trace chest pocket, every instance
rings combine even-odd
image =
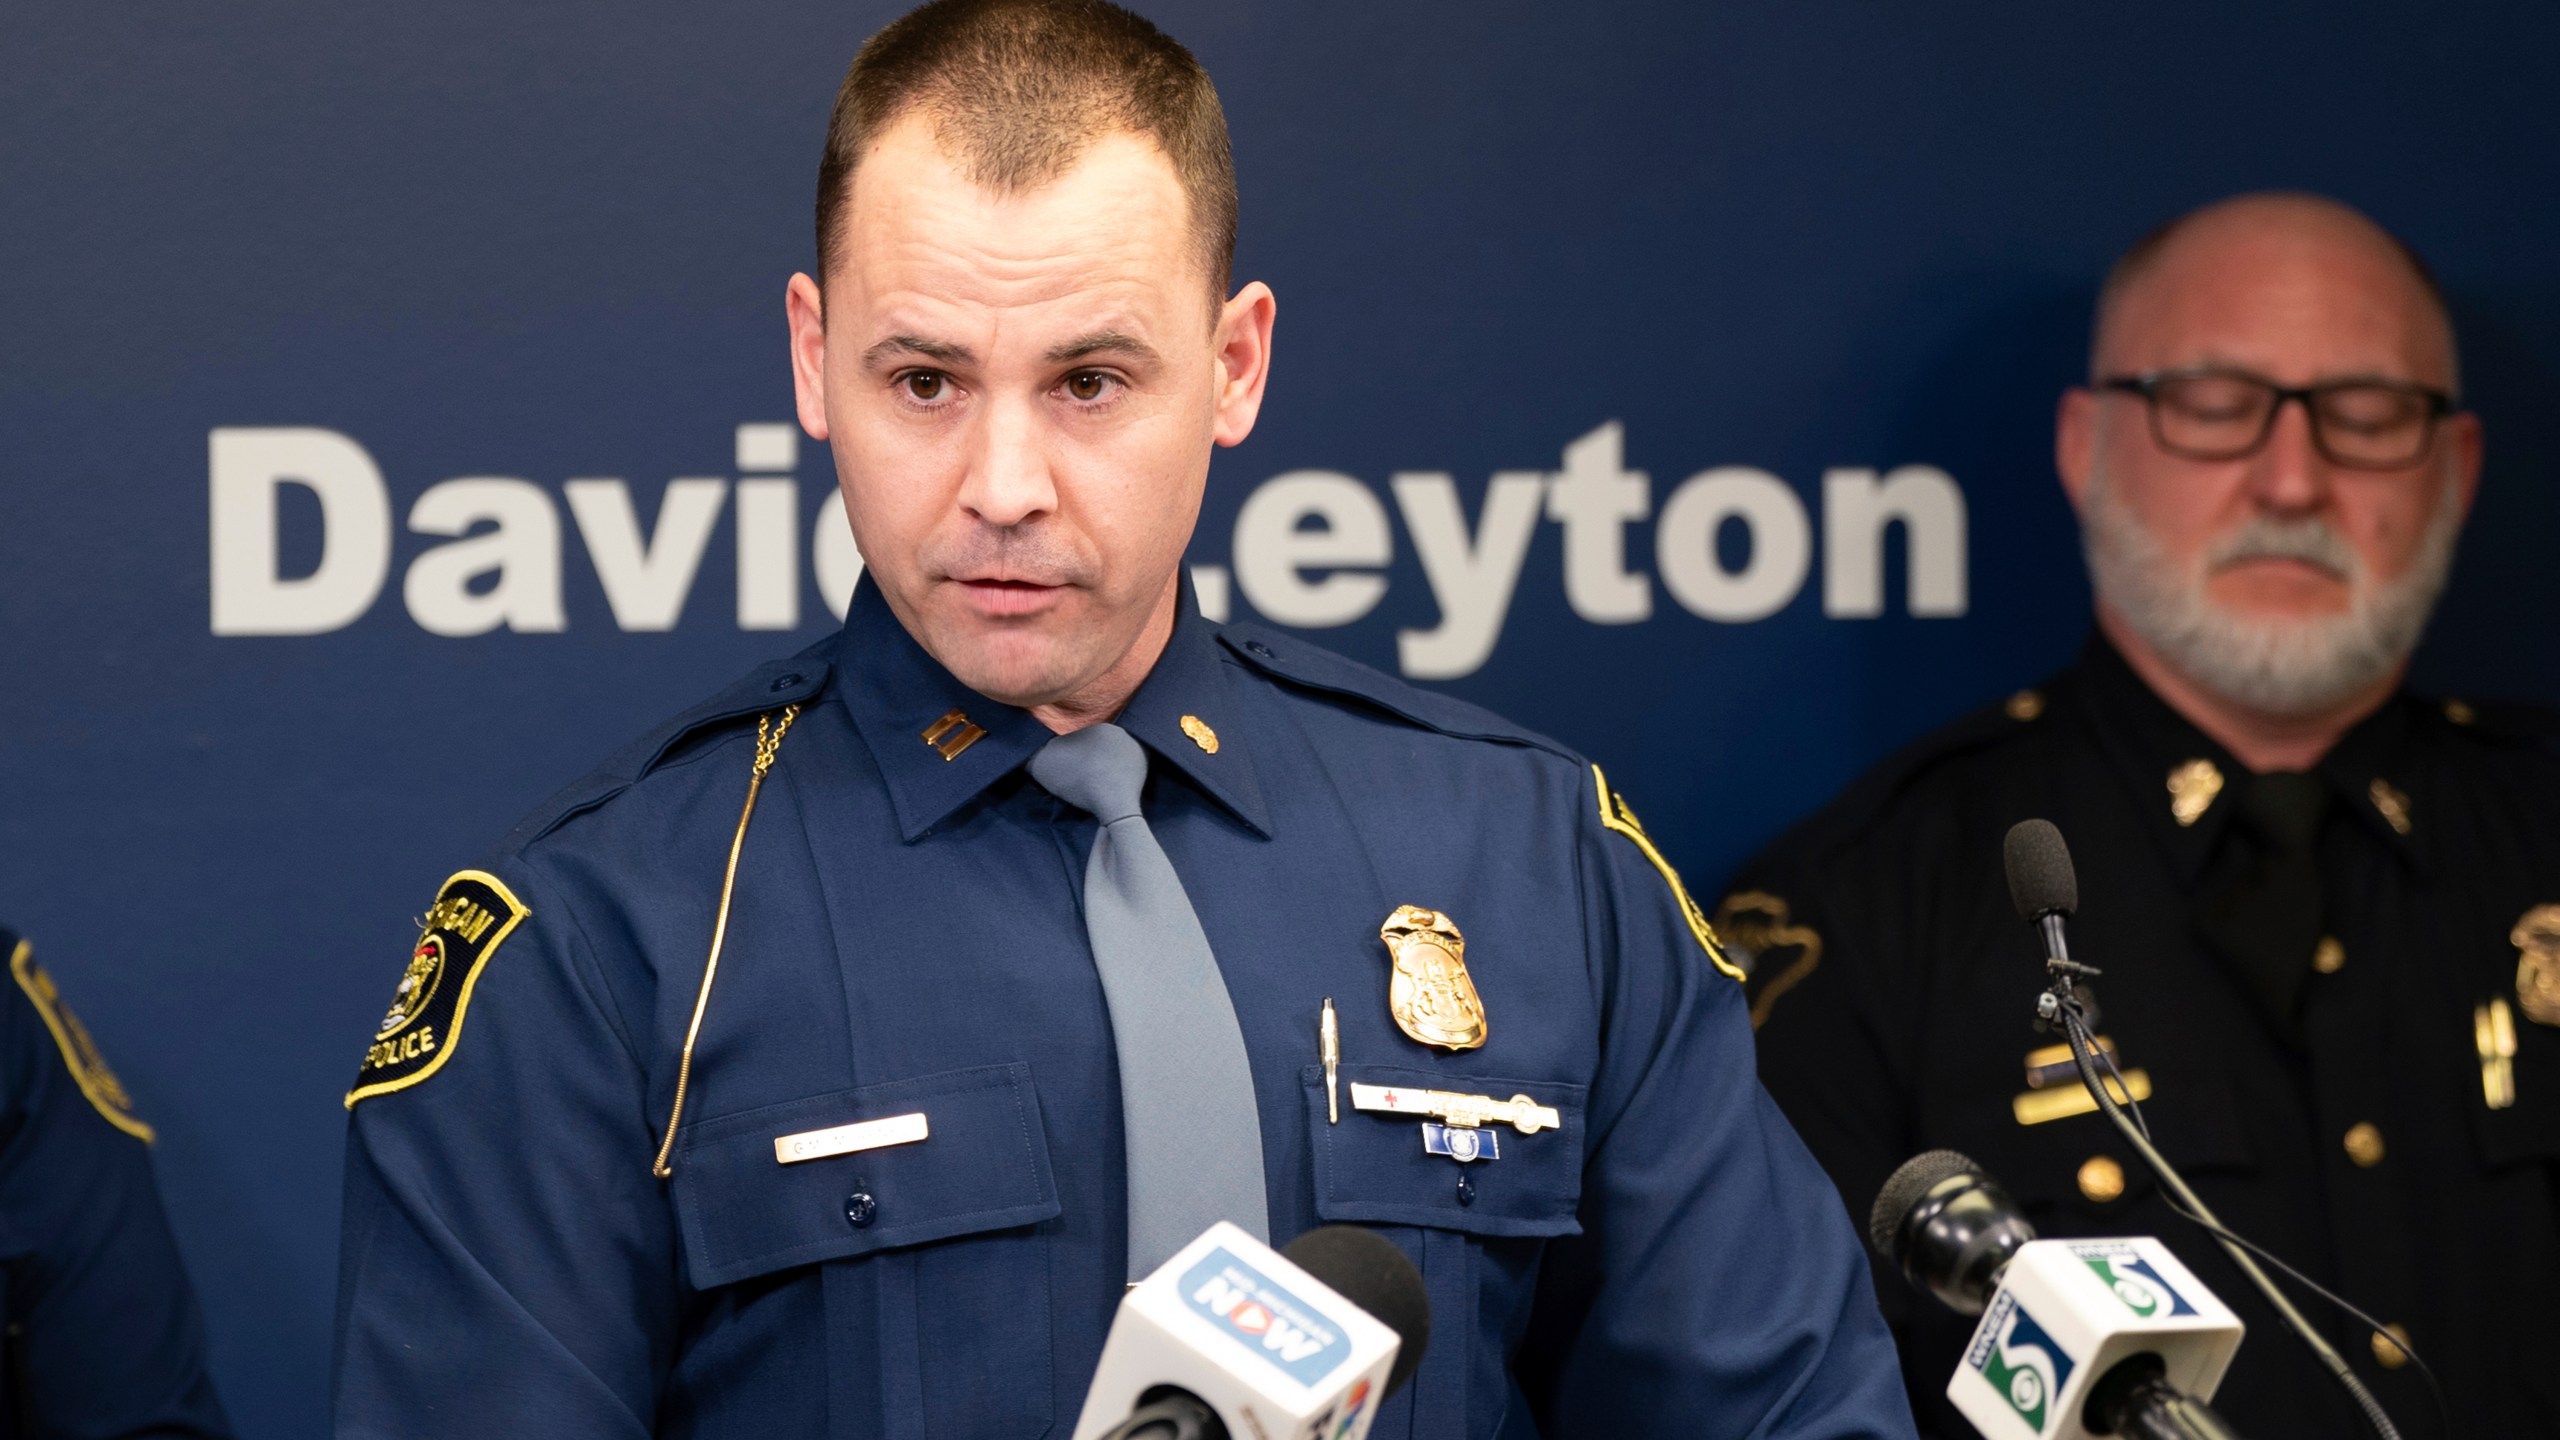
[[[1036,1436],[1049,1424],[1054,1410],[1048,1225],[1061,1214],[1030,1067],[1012,1063],[835,1091],[707,1120],[687,1132],[672,1185],[688,1279],[698,1290],[757,1281],[797,1267],[819,1265],[835,1365],[828,1377],[839,1432],[910,1437]],[[923,1115],[927,1138],[785,1164],[776,1159],[778,1138],[915,1114]]]
[[[1325,1222],[1375,1226],[1405,1249],[1423,1275],[1436,1335],[1410,1385],[1382,1409],[1371,1433],[1378,1438],[1488,1436],[1500,1429],[1512,1384],[1504,1361],[1523,1328],[1543,1240],[1578,1233],[1587,1087],[1535,1079],[1469,1075],[1401,1067],[1344,1065],[1339,1072],[1340,1123],[1329,1123],[1322,1068],[1306,1067],[1301,1077],[1312,1142],[1317,1215]],[[1500,1154],[1463,1162],[1425,1150],[1423,1115],[1363,1112],[1352,1105],[1354,1083],[1414,1092],[1436,1090],[1508,1100],[1519,1094],[1557,1112],[1558,1126],[1525,1135],[1509,1123],[1490,1120],[1483,1129]]]
[[[2155,1191],[2158,1183],[2105,1116],[2093,1110],[2029,1125],[2019,1122],[2011,1095],[1986,1093],[1945,1117],[1945,1142],[1978,1162],[2004,1185],[2040,1224],[2065,1226],[2072,1233],[2107,1233],[2122,1226],[2124,1213],[2143,1204]],[[2209,1069],[2190,1066],[2152,1072],[2159,1090],[2140,1105],[2170,1160],[2188,1176],[2255,1173],[2260,1163],[2242,1122],[2243,1111],[2227,1077]],[[2085,1096],[2075,1076],[2052,1088]]]

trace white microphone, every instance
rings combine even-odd
[[[1220,1221],[1124,1295],[1072,1440],[1139,1436],[1210,1440],[1244,1435],[1274,1440],[1364,1440],[1383,1400],[1409,1376],[1428,1342],[1428,1305],[1419,1275],[1390,1240],[1354,1226],[1324,1226],[1277,1252],[1231,1223]]]
[[[2229,1437],[2233,1432],[2207,1407],[2240,1344],[2245,1326],[2161,1241],[2148,1237],[2042,1241],[1996,1182],[1955,1151],[1932,1151],[1907,1161],[1886,1184],[1871,1215],[1870,1239],[1911,1278],[1961,1312],[1983,1316],[1945,1394],[1987,1440],[2081,1440],[2092,1436]]]

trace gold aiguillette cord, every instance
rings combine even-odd
[[[740,856],[762,784],[773,764],[780,743],[801,709],[795,704],[782,711],[777,725],[770,713],[759,718],[758,740],[748,790],[728,856],[706,966],[681,1053],[677,1082],[669,1122],[652,1168],[656,1178],[667,1179],[673,1174],[670,1160],[686,1100],[695,1045],[706,1012],[723,947]]]

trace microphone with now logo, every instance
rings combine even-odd
[[[1293,1440],[1364,1440],[1384,1399],[1409,1379],[1429,1342],[1429,1306],[1419,1273],[1392,1241],[1357,1226],[1329,1226],[1304,1234],[1279,1253],[1231,1223],[1221,1222],[1199,1236],[1124,1296],[1072,1440],[1224,1440],[1231,1435]]]

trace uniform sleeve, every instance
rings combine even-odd
[[[1758,1083],[1744,989],[1724,966],[1674,873],[1604,790],[1586,812],[1582,869],[1590,943],[1604,1010],[1602,1054],[1592,1090],[1580,1236],[1558,1243],[1546,1263],[1535,1330],[1523,1350],[1523,1379],[1546,1433],[1558,1436],[1900,1437],[1914,1433],[1891,1338],[1878,1312],[1867,1265],[1832,1185]]]
[[[438,1030],[433,1069],[402,1053],[377,1066],[378,1040],[351,1103],[332,1394],[338,1437],[493,1435],[647,1436],[674,1347],[679,1299],[674,1223],[651,1166],[656,1134],[646,1115],[646,1075],[573,909],[522,862],[470,889],[458,875],[430,914],[430,935],[454,941],[419,1024]],[[476,957],[465,954],[480,913],[447,908],[456,893],[521,907],[523,916]],[[427,977],[415,959],[395,1004],[413,1004],[410,976]]]
[[[31,1422],[30,1433],[69,1440],[108,1436],[217,1437],[231,1433],[207,1373],[205,1328],[155,1188],[147,1143],[108,1116],[114,1101],[92,1101],[71,1071],[70,1046],[59,1040],[19,980],[0,987],[0,1208],[0,1300],[16,1352],[0,1393]]]
[[[1897,881],[1884,865],[1854,848],[1844,852],[1783,844],[1746,865],[1717,910],[1736,945],[1751,949],[1750,986],[1762,1082],[1847,1203],[1853,1223],[1863,1225],[1867,1208],[1892,1172],[1919,1148],[1909,1097],[1915,1092],[1916,1045],[1923,1011],[1910,968],[1893,948],[1893,936],[1915,929],[1918,921],[1887,913]],[[1899,1336],[1926,1300],[1887,1264],[1869,1257],[1880,1309]],[[1905,1376],[1911,1394],[1932,1395],[1943,1389],[1946,1375],[1915,1371]]]

